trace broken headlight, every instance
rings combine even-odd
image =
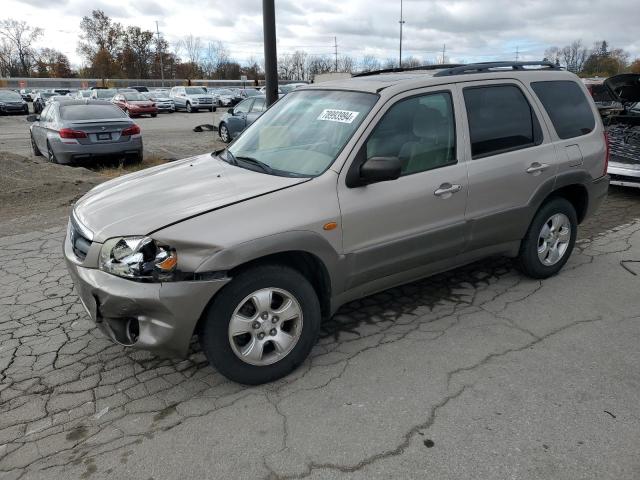
[[[149,237],[120,237],[107,240],[102,247],[99,260],[99,266],[100,270],[122,277],[135,280],[152,281],[173,281],[177,268],[177,254],[174,248],[161,244]]]

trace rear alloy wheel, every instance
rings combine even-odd
[[[219,127],[219,135],[221,139],[224,143],[229,143],[231,139],[228,129],[227,125],[225,123],[221,123]]]
[[[568,260],[573,250],[577,234],[577,214],[572,204],[564,198],[556,197],[547,201],[537,212],[521,245],[518,263],[520,270],[528,276],[539,279],[544,279],[556,274]]]
[[[217,294],[205,315],[205,321],[199,332],[200,343],[205,354],[214,367],[228,378],[239,383],[255,385],[272,381],[287,375],[305,360],[316,341],[319,331],[321,318],[319,301],[313,288],[307,279],[296,270],[281,265],[265,265],[247,270],[239,274]]]
[[[47,141],[47,158],[49,162],[57,164],[59,162],[58,161],[53,150],[49,141]]]
[[[34,156],[43,156],[42,153],[37,146],[32,135],[30,135],[30,138],[32,150]]]

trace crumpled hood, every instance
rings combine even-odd
[[[620,74],[606,79],[603,83],[623,102],[640,102],[640,74],[626,73],[628,74]]]
[[[103,242],[110,237],[130,235],[145,235],[169,225],[197,215],[303,182],[308,179],[273,176],[230,165],[223,161],[208,154],[197,156],[140,171],[104,183],[94,188],[81,198],[74,207],[76,218],[94,234],[94,241]]]

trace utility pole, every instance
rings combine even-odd
[[[334,40],[335,56],[335,70],[337,73],[338,69],[338,52],[337,37],[334,36]]]
[[[161,86],[164,87],[164,77],[163,58],[163,54],[160,48],[161,42],[160,34],[159,30],[158,21],[156,21],[156,26],[158,39],[157,50],[158,55],[159,53],[160,64],[161,82]]]
[[[405,22],[403,19],[403,2],[404,1],[400,0],[400,18],[399,22],[400,26],[399,52],[399,68],[402,68],[402,50],[403,30],[403,25]]]
[[[446,63],[445,60],[446,44],[443,44],[442,57],[441,64],[445,64]]]
[[[516,47],[516,52],[515,61],[517,62],[519,58],[519,46]]]
[[[263,10],[263,24],[264,46],[265,68],[266,99],[268,107],[278,99],[278,84],[277,61],[276,36],[275,9],[274,0],[263,0],[262,4]]]

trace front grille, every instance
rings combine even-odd
[[[622,124],[617,124],[606,128],[609,139],[609,144],[612,162],[616,162],[630,164],[640,164],[640,126],[634,126]]]
[[[203,103],[208,104],[212,103],[212,99],[210,98],[206,98],[202,97],[204,98],[198,98],[199,103]]]
[[[70,242],[74,253],[79,260],[84,260],[90,248],[92,242],[83,236],[73,221],[71,221],[70,230]]]

